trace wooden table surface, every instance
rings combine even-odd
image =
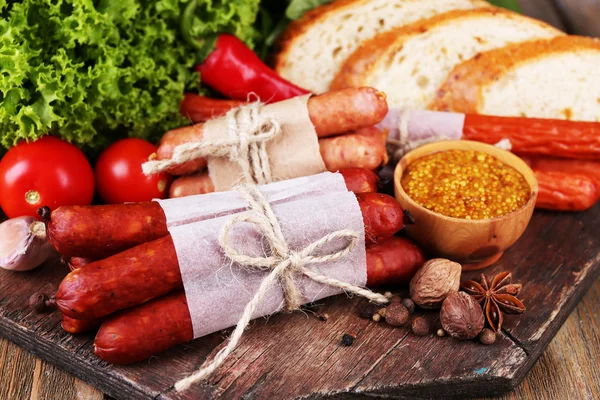
[[[600,399],[600,393],[600,309],[600,281],[597,281],[571,315],[543,355],[519,387],[513,392],[497,399]],[[106,398],[102,393],[50,364],[31,355],[4,339],[0,339],[0,400],[11,399],[69,400],[74,399],[96,400]],[[546,21],[570,33],[594,36],[600,36],[600,0],[520,0],[524,13]]]

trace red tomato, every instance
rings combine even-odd
[[[28,143],[22,142],[9,150],[0,162],[0,205],[8,217],[12,218],[25,215],[36,216],[37,209],[42,206],[48,206],[52,209],[65,205],[89,205],[93,199],[94,191],[94,179],[92,169],[84,154],[76,146],[52,136],[46,136],[36,141]]]
[[[141,165],[148,160],[149,156],[157,151],[157,147],[142,139],[131,138],[121,140],[108,147],[100,156],[95,167],[95,178],[98,192],[105,202],[114,204],[128,202],[136,202],[149,201],[156,198],[163,198],[167,196],[171,178],[167,173],[161,173],[148,176],[143,174]]]

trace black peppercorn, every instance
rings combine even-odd
[[[354,343],[355,337],[355,335],[345,333],[342,338],[341,343],[344,346],[350,346]]]

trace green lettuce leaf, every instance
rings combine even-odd
[[[155,140],[167,130],[186,123],[178,114],[179,104],[185,91],[199,91],[200,79],[193,67],[196,61],[194,50],[182,40],[179,30],[180,15],[189,0],[27,0],[6,2],[0,0],[0,127],[0,143],[7,148],[24,139],[35,139],[46,134],[54,134],[88,149],[99,148],[121,136],[132,136]],[[221,32],[233,33],[252,46],[260,36],[253,26],[258,10],[259,0],[200,0],[191,31],[199,38]]]
[[[489,0],[490,3],[499,7],[501,7],[517,12],[521,13],[523,11],[522,10],[517,0]]]
[[[333,0],[291,0],[285,12],[286,17],[291,20],[295,20],[300,18],[308,11],[321,5],[331,2]]]

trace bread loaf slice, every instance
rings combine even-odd
[[[445,81],[450,71],[458,64],[484,51],[531,39],[554,37],[563,33],[547,24],[506,10],[492,7],[472,10],[454,10],[414,24],[383,33],[364,43],[343,65],[331,86],[335,89],[353,86],[372,86],[385,92],[388,97],[388,104],[392,107],[424,109],[434,100],[437,90]]]
[[[331,3],[316,8],[307,13],[300,19],[291,23],[278,42],[280,50],[275,56],[275,69],[281,76],[306,89],[318,93],[328,90],[332,79],[348,56],[358,47],[361,42],[374,36],[379,32],[455,9],[469,9],[490,6],[484,0],[337,0]]]
[[[514,45],[484,53],[455,67],[438,92],[438,96],[431,106],[435,109],[471,113],[591,121],[600,121],[600,40],[575,36],[563,36],[548,40],[539,40]]]

